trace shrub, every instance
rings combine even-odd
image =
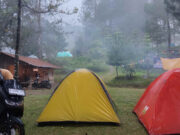
[[[129,87],[144,88],[146,87],[155,79],[151,78],[145,79],[139,76],[136,76],[132,79],[130,80],[126,78],[128,77],[124,76],[120,76],[122,77],[117,77],[108,82],[107,81],[107,85],[114,87]]]
[[[54,62],[55,64],[60,66],[62,67],[61,70],[57,71],[60,73],[68,73],[76,69],[81,68],[86,68],[91,70],[95,72],[103,72],[107,71],[107,65],[101,61],[99,60],[94,60],[84,57],[74,57],[70,58],[56,58],[56,60],[54,60]]]
[[[124,73],[126,74],[126,78],[129,80],[132,80],[134,77],[135,71],[135,67],[132,65],[124,65],[126,66],[122,66],[124,67],[122,68]]]

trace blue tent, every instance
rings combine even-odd
[[[61,51],[63,52],[58,52],[57,55],[57,57],[72,57],[72,54],[68,51]]]

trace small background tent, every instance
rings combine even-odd
[[[167,58],[161,58],[161,60],[163,67],[164,70],[170,70],[178,68],[180,68],[180,58],[169,59]]]
[[[151,135],[173,134],[180,134],[180,69],[175,69],[164,73],[164,74],[160,75],[156,80],[151,83],[142,96],[134,109],[134,111],[137,115],[139,119],[145,127],[149,133]]]
[[[72,54],[68,51],[62,51],[64,52],[59,52],[57,53],[57,57],[72,57]]]
[[[38,123],[55,122],[66,122],[70,121],[73,122],[104,122],[117,123],[119,124],[120,122],[114,110],[112,101],[102,81],[93,73],[85,69],[81,69],[73,72],[65,78],[55,90],[50,99],[48,103],[43,111],[37,121]]]

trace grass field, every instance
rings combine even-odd
[[[23,120],[25,124],[26,134],[27,135],[145,135],[147,134],[144,128],[139,122],[137,118],[132,112],[133,109],[138,100],[144,91],[144,89],[124,88],[111,88],[109,87],[108,89],[111,96],[117,106],[118,112],[120,118],[121,124],[120,126],[105,125],[81,124],[62,125],[56,126],[52,126],[38,127],[36,123],[36,120],[40,114],[47,102],[52,91],[48,90],[27,91],[27,95],[25,98],[25,110]]]

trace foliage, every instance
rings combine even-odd
[[[180,22],[180,1],[178,0],[164,0],[165,3],[167,7],[167,11],[172,14],[172,15],[176,17],[176,20],[177,18]]]
[[[134,78],[135,70],[135,66],[133,65],[124,65],[123,68],[124,73],[126,74],[126,78],[130,80],[132,80]]]
[[[146,4],[145,9],[145,10],[147,17],[146,15],[147,20],[146,21],[145,30],[149,35],[152,40],[153,42],[154,40],[155,44],[160,44],[166,41],[167,39],[166,22],[167,17],[164,4],[163,1],[164,0],[160,0],[158,1]]]
[[[144,5],[145,1],[143,0],[135,0],[130,2],[126,0],[110,0],[112,1],[106,0],[85,0],[83,4],[83,7],[82,20],[86,30],[87,30],[96,34],[94,35],[104,36],[105,32],[110,31],[122,31],[122,32],[127,34],[131,34],[132,31],[137,31],[139,32],[143,30],[141,30],[142,24],[144,20],[143,15]],[[134,21],[128,21],[132,19]],[[132,12],[132,11],[136,11],[137,12]]]
[[[59,14],[65,14],[70,15],[76,12],[75,11],[75,10],[71,12],[67,11],[64,11],[60,9],[60,5],[64,4],[64,1],[60,0],[48,1],[45,2],[40,0],[22,0],[22,26],[21,33],[20,54],[23,55],[28,56],[34,54],[32,55],[40,56],[40,49],[44,57],[55,57],[57,52],[60,51],[64,50],[68,46],[67,45],[62,28],[59,24],[61,18],[57,17],[56,18],[56,19],[51,20],[50,17],[51,17],[58,13]],[[13,49],[15,48],[16,31],[17,23],[17,1],[6,0],[2,0],[0,3],[0,20],[1,24],[0,29],[0,45],[1,43],[0,49],[3,49],[3,47],[9,47]],[[41,14],[43,14],[41,17],[41,30],[39,29],[38,18]],[[41,2],[41,6],[42,6],[39,10],[38,6],[38,2]],[[39,40],[41,40],[40,45],[39,44]],[[39,33],[41,33],[40,37]]]
[[[169,14],[168,13],[166,9],[166,5],[164,4],[164,0],[156,0],[146,4],[145,7],[146,18],[145,31],[148,35],[153,43],[155,44],[157,53],[159,56],[162,52],[162,46],[167,46],[166,49],[168,53],[168,57],[170,57],[171,44],[175,42],[174,40],[173,42],[173,37],[175,37],[176,33],[178,33],[179,32],[178,23],[174,17],[173,17]]]
[[[113,0],[112,1],[106,0],[99,0],[101,1],[93,0],[85,0],[83,4],[83,9],[81,18],[84,28],[84,34],[82,38],[88,49],[90,48],[95,41],[99,41],[102,45],[104,50],[105,50],[103,55],[109,65],[115,66],[117,73],[118,77],[118,70],[119,66],[132,64],[137,62],[139,59],[143,59],[146,55],[145,52],[147,48],[147,45],[144,40],[144,24],[145,18],[144,9],[146,1],[142,0],[135,0],[131,2],[124,0],[117,0],[119,1]],[[94,48],[95,52],[99,49]],[[132,19],[134,21],[128,21]],[[95,56],[97,55],[92,55]]]
[[[80,56],[80,57],[64,58],[55,58],[57,59],[53,62],[55,63],[63,68],[61,71],[62,72],[68,73],[75,70],[79,68],[86,68],[96,72],[105,72],[107,69],[107,65],[104,64],[106,63],[101,63],[103,62],[97,60],[93,60],[89,58]]]
[[[76,40],[75,47],[73,49],[73,56],[77,56],[77,57],[81,56],[85,56],[87,53],[87,46],[83,38],[81,37],[80,37]]]
[[[126,49],[126,45],[125,38],[119,33],[114,33],[113,35],[109,36],[107,40],[108,40],[109,45],[108,60],[108,64],[112,65],[113,66],[119,66],[127,63],[124,62],[127,62],[123,59],[126,57],[126,52],[128,52],[128,51],[124,49]]]
[[[115,73],[108,74],[108,78],[107,76],[106,78],[107,75],[105,74],[101,75],[104,76],[105,76],[105,83],[106,81],[107,85],[114,87],[128,87],[141,88],[145,88],[156,78],[160,75],[164,73],[165,71],[161,69],[155,69],[151,68],[148,72],[149,72],[149,77],[147,77],[147,70],[144,66],[143,68],[142,65],[145,66],[147,66],[142,64],[137,64],[134,68],[135,72],[136,71],[133,77],[134,78],[128,79],[125,72],[124,71],[123,67],[119,68],[120,75],[118,77],[114,77],[114,75]],[[141,69],[144,68],[146,69]]]
[[[103,60],[105,57],[106,49],[105,49],[101,40],[96,40],[89,42],[85,39],[81,37],[79,37],[76,41],[75,47],[73,49],[73,56],[77,57],[81,56],[91,58],[89,59],[94,59]]]
[[[106,83],[110,86],[113,87],[127,87],[142,88],[146,88],[153,80],[153,78],[151,78],[145,79],[139,76],[134,76],[133,79],[129,80],[128,80],[126,76],[120,76],[122,77],[117,77],[112,80]]]
[[[130,39],[126,37],[119,33],[115,33],[107,39],[109,44],[108,53],[108,64],[109,64],[116,67],[117,76],[118,78],[118,68],[119,66],[123,66],[124,67],[124,71],[127,73],[127,77],[131,77],[135,71],[134,70],[130,65],[134,65],[136,61],[144,56],[145,55],[141,52],[144,52],[143,47],[139,44],[141,44],[137,39],[139,38],[136,38],[136,42],[134,41],[132,37]]]
[[[41,47],[43,48],[43,52],[45,57],[49,57],[51,58],[56,57],[56,54],[60,51],[64,51],[67,46],[67,44],[65,40],[65,38],[61,29],[58,29],[58,27],[52,23],[50,23],[46,20],[43,20],[42,27],[43,31],[41,37],[42,42],[41,43]],[[23,25],[22,28],[22,33],[21,44],[20,53],[25,56],[34,55],[38,56],[39,51],[37,47],[37,40],[38,34],[36,28],[37,27],[35,21],[33,24],[31,21],[31,23],[26,19],[28,25]]]
[[[0,24],[1,22],[0,29],[0,49],[2,49],[2,47],[6,47],[6,46],[10,47],[14,47],[15,41],[14,42],[15,38],[16,28],[17,24],[15,20],[16,20],[17,16],[17,6],[16,8],[17,3],[16,1],[6,0],[2,0],[4,1],[0,1]]]

